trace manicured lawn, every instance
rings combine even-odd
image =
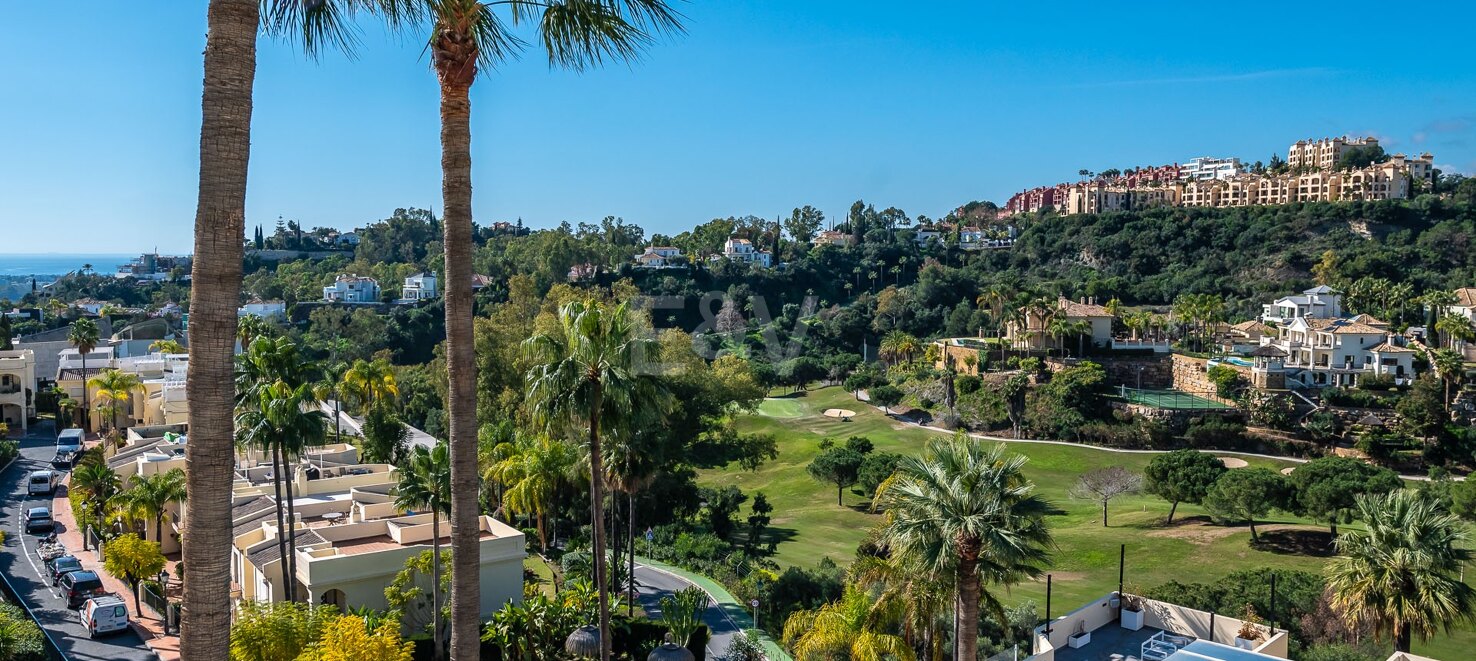
[[[1011,443],[1011,450],[1030,457],[1027,472],[1042,493],[1064,511],[1050,520],[1058,547],[1049,568],[1053,576],[1052,611],[1058,615],[1117,588],[1119,545],[1127,546],[1126,582],[1129,587],[1148,588],[1167,581],[1207,582],[1241,569],[1274,568],[1320,571],[1328,560],[1321,548],[1328,539],[1326,528],[1295,517],[1277,514],[1257,525],[1264,539],[1261,548],[1251,547],[1249,528],[1213,526],[1199,506],[1180,505],[1174,527],[1163,526],[1169,505],[1156,497],[1130,496],[1112,502],[1108,527],[1101,526],[1099,505],[1069,498],[1068,491],[1079,475],[1093,468],[1115,465],[1141,471],[1152,455],[1116,453],[1083,446]],[[941,434],[890,419],[835,387],[766,400],[756,414],[743,417],[738,424],[743,432],[773,433],[779,440],[779,457],[752,473],[731,469],[703,471],[699,480],[705,485],[736,485],[746,492],[763,491],[775,507],[771,531],[779,542],[775,559],[780,565],[810,567],[826,556],[843,565],[853,559],[856,548],[880,517],[868,511],[869,497],[846,491],[843,506],[837,506],[834,488],[816,482],[804,471],[826,437],[840,442],[852,435],[867,436],[880,451],[914,454]],[[1476,642],[1476,633],[1463,631],[1452,637],[1440,637],[1425,646],[1416,641],[1414,652],[1455,659]],[[1011,604],[1032,598],[1044,616],[1045,583],[1016,585],[1003,598]],[[858,413],[849,423],[820,414],[828,408],[848,408]],[[1248,458],[1248,463],[1277,470],[1294,464],[1285,461]]]

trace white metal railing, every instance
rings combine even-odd
[[[1168,631],[1159,631],[1141,644],[1139,658],[1145,661],[1163,661],[1183,647],[1193,641],[1192,637],[1172,633]]]

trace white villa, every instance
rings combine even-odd
[[[400,301],[411,302],[431,300],[437,298],[437,278],[434,273],[426,272],[421,272],[405,278],[403,283]]]
[[[1317,319],[1335,319],[1342,316],[1341,301],[1341,293],[1325,285],[1321,285],[1304,291],[1300,295],[1285,296],[1269,304],[1264,304],[1260,320],[1269,324],[1286,324],[1297,318],[1307,317]]]
[[[355,274],[342,274],[337,277],[332,285],[323,287],[323,300],[327,302],[352,303],[380,303],[380,286],[374,278]]]
[[[1387,375],[1401,382],[1414,378],[1413,359],[1417,351],[1401,345],[1401,338],[1389,332],[1385,323],[1364,315],[1350,319],[1330,319],[1299,317],[1280,329],[1277,335],[1264,337],[1261,345],[1276,347],[1287,354],[1283,364],[1288,382],[1299,383],[1306,387],[1355,386],[1362,375],[1371,374]]]
[[[637,268],[653,269],[669,268],[679,266],[678,261],[683,255],[678,248],[669,246],[649,246],[640,254],[633,257]]]
[[[238,308],[238,317],[244,317],[249,315],[267,319],[283,317],[286,315],[286,303],[281,300],[265,300],[257,297]]]
[[[711,256],[713,260],[722,259],[749,264],[757,264],[765,269],[772,265],[772,254],[767,251],[757,249],[749,240],[735,237],[726,241],[723,254]]]

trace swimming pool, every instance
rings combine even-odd
[[[1277,658],[1267,655],[1253,652],[1230,646],[1203,640],[1197,640],[1172,654],[1164,661],[1267,661]]]

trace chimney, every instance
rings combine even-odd
[[[1085,304],[1086,302],[1086,298],[1084,297],[1079,297],[1078,301],[1080,305],[1081,304]]]

